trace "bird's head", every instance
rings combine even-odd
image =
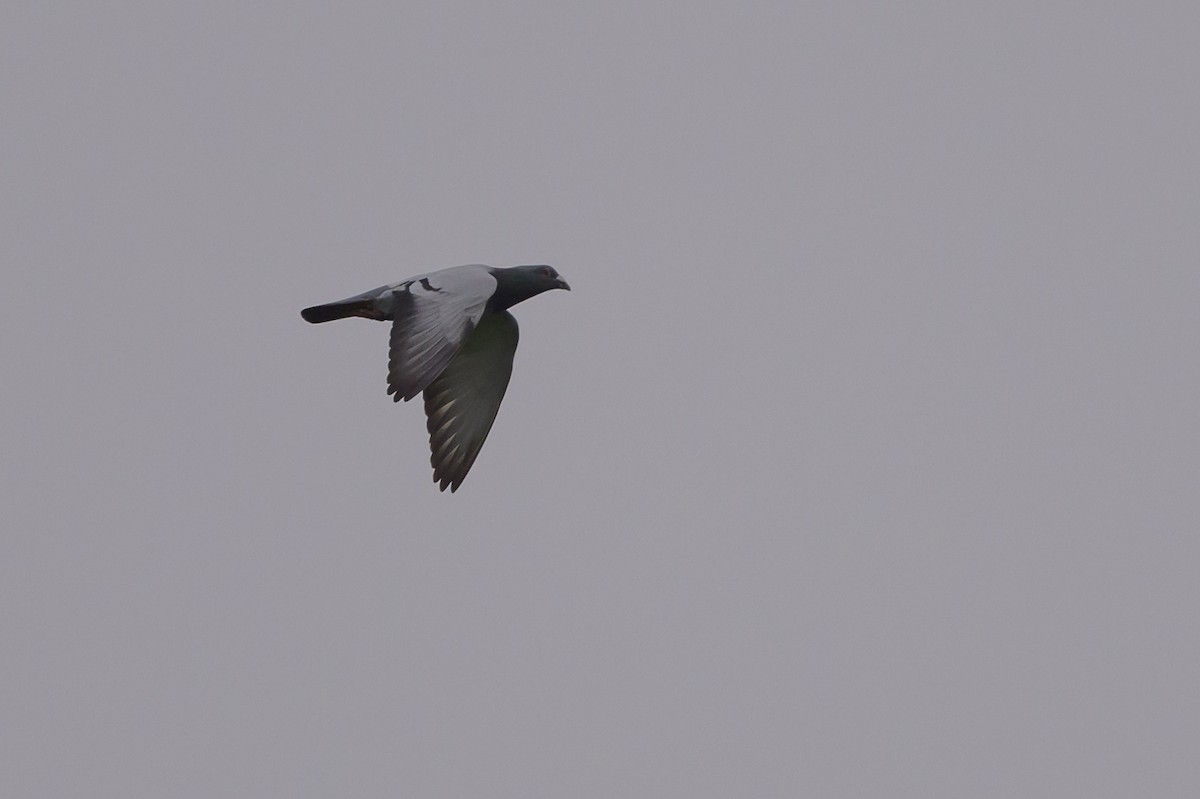
[[[513,271],[520,271],[524,280],[528,281],[529,285],[538,287],[540,291],[555,289],[570,290],[570,286],[558,273],[553,267],[545,265],[514,266]]]
[[[551,289],[559,289],[570,290],[570,287],[554,268],[547,265],[526,265],[506,268],[497,268],[489,270],[497,281],[497,289],[492,300],[493,306],[499,309],[504,309],[524,300]]]

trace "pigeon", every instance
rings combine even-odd
[[[384,286],[338,301],[302,309],[302,319],[315,324],[354,316],[391,322],[389,357],[388,392],[398,402],[423,393],[432,456],[433,480],[441,491],[456,491],[472,466],[494,422],[509,381],[518,340],[518,323],[507,309],[548,289],[571,289],[554,268],[543,264],[498,268],[473,264],[443,269]]]

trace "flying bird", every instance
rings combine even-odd
[[[543,264],[500,268],[471,264],[424,274],[341,300],[304,309],[300,315],[311,324],[352,317],[391,322],[389,356],[388,393],[398,402],[423,393],[432,456],[433,478],[442,490],[456,491],[473,464],[491,428],[508,385],[518,340],[518,323],[507,309],[548,289],[571,289],[554,268]]]

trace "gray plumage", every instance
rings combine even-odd
[[[388,393],[398,402],[423,393],[434,478],[441,490],[456,491],[470,469],[491,428],[508,385],[518,340],[518,324],[507,308],[549,289],[570,288],[552,267],[542,265],[495,268],[482,265],[465,265],[425,274],[342,300],[304,309],[301,317],[315,324],[353,316],[392,322],[389,346]]]

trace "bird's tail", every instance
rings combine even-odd
[[[303,309],[301,313],[303,319],[311,323],[321,323],[356,316],[366,316],[370,318],[375,318],[373,301],[369,299],[356,299],[352,299],[319,305]]]

